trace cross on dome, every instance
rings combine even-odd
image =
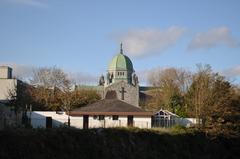
[[[123,45],[121,41],[120,46],[120,53],[123,54]]]

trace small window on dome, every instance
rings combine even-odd
[[[124,73],[123,71],[123,75],[124,77]]]

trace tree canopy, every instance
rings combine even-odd
[[[199,128],[209,131],[214,131],[220,133],[220,132],[225,133],[240,132],[240,93],[239,88],[229,82],[225,77],[218,74],[212,71],[210,65],[205,65],[197,64],[197,71],[194,73],[181,69],[169,68],[152,72],[149,76],[149,81],[153,86],[157,86],[158,90],[154,90],[152,98],[147,103],[147,109],[157,110],[163,108],[173,112],[183,117],[190,117],[197,118],[199,122]]]

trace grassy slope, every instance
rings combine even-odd
[[[234,138],[228,139],[223,137],[211,138],[199,133],[188,133],[184,132],[180,133],[168,132],[163,133],[156,130],[126,129],[120,128],[118,129],[98,129],[84,130],[68,129],[30,130],[10,130],[0,131],[0,158],[3,159],[13,158],[22,159],[32,159],[37,158],[41,159],[46,158],[56,158],[60,159],[64,158],[69,159],[74,158],[79,158],[83,159],[88,158],[98,159],[96,158],[113,159],[123,158],[127,159],[136,158],[142,159],[161,158],[185,158],[183,159],[192,158],[196,159],[215,158],[237,158],[240,154],[240,138]]]

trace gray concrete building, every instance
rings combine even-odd
[[[13,78],[12,77],[12,68],[11,68],[7,66],[0,66],[0,102],[4,102],[3,103],[8,101],[10,94],[11,93],[16,93],[16,89],[18,84],[18,80]]]

